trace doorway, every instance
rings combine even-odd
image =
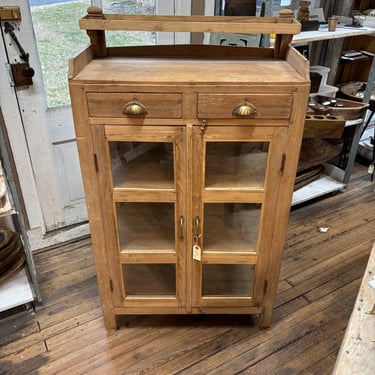
[[[89,233],[86,208],[69,98],[67,94],[67,76],[68,58],[82,49],[89,41],[85,33],[78,28],[78,19],[85,14],[88,6],[110,7],[110,0],[82,0],[78,1],[50,0],[2,0],[2,6],[20,6],[22,20],[18,21],[11,21],[18,39],[30,57],[29,62],[35,73],[32,86],[15,87],[10,72],[10,65],[20,62],[19,50],[9,34],[2,32],[2,42],[0,46],[0,65],[7,69],[0,69],[0,102],[8,132],[20,182],[20,189],[25,203],[23,211],[29,222],[28,233],[32,249],[38,249],[54,245]],[[158,14],[186,14],[190,9],[190,1],[174,0],[134,0],[117,2],[116,6],[127,6],[127,10],[139,11],[142,7]],[[64,13],[65,6],[71,9]],[[0,26],[4,31],[4,21]],[[42,6],[46,9],[43,15]]]

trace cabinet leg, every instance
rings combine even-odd
[[[270,314],[267,310],[265,310],[260,314],[259,323],[259,328],[263,329],[267,329],[271,327],[272,321],[272,310]]]
[[[110,330],[114,330],[118,329],[118,322],[116,316],[113,314],[105,314],[107,315],[103,315],[104,321],[104,322],[106,329]]]

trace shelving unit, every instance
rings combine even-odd
[[[41,302],[41,296],[36,275],[35,266],[27,237],[26,229],[20,207],[21,205],[17,193],[16,177],[14,173],[14,165],[9,145],[4,122],[0,111],[0,157],[3,169],[7,180],[8,192],[12,204],[12,208],[7,214],[3,215],[2,220],[5,224],[20,236],[25,254],[26,260],[24,267],[13,273],[0,282],[0,312],[1,312],[36,301]]]
[[[335,32],[329,32],[326,26],[320,26],[319,30],[313,31],[305,31],[298,34],[293,37],[292,44],[313,42],[330,40],[356,36],[369,35],[375,35],[375,28],[371,27],[353,28],[355,27],[338,26]]]
[[[2,312],[14,308],[18,306],[25,305],[29,303],[34,301],[36,297],[35,293],[26,271],[25,268],[22,268],[4,280],[0,282],[0,312]]]
[[[332,165],[325,164],[325,174],[317,180],[301,188],[294,192],[292,204],[295,205],[338,191],[343,190],[347,185],[350,179],[351,174],[356,156],[361,133],[364,125],[364,118],[347,121],[345,126],[356,126],[355,133],[350,150],[347,165],[344,170]],[[319,30],[303,32],[294,36],[292,42],[293,45],[344,38],[349,37],[366,35],[375,36],[375,28],[369,27],[358,28],[348,27],[338,27],[335,32],[329,32],[326,26],[322,26]],[[375,60],[374,58],[368,79],[368,82],[364,100],[365,104],[369,102],[371,91],[369,88],[371,88],[375,79]]]

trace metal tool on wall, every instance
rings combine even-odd
[[[20,57],[24,62],[10,64],[14,82],[15,87],[28,86],[33,84],[32,78],[35,73],[33,68],[29,64],[29,54],[25,52],[18,39],[14,31],[16,29],[8,22],[4,22],[4,32],[10,35],[10,36],[16,45],[20,52]]]

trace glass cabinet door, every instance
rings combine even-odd
[[[243,141],[231,141],[221,142],[218,141],[214,142],[206,142],[205,147],[205,188],[210,190],[217,189],[247,189],[263,188],[265,175],[268,152],[269,142]]]
[[[114,276],[121,285],[123,306],[138,306],[141,301],[143,306],[176,307],[180,305],[185,293],[183,271],[184,255],[183,248],[184,226],[184,200],[179,198],[184,196],[184,154],[182,149],[184,141],[184,129],[177,127],[161,127],[105,126],[103,146],[106,150],[107,160],[108,193],[109,197],[107,209],[106,231],[113,240],[113,245],[108,246],[111,252],[110,257],[115,257],[120,268],[114,266],[112,270]]]
[[[197,126],[194,139],[196,146],[195,153],[202,155],[203,165],[194,182],[194,196],[201,196],[194,208],[197,223],[193,232],[193,245],[199,245],[200,255],[193,254],[196,289],[195,304],[206,307],[223,305],[224,301],[226,306],[252,306],[255,302],[254,296],[261,295],[259,286],[267,257],[265,250],[271,239],[267,235],[274,224],[272,213],[276,210],[280,164],[283,157],[281,152],[284,140],[283,131],[267,127],[256,128],[243,126],[239,127],[208,126],[203,133]],[[198,165],[193,169],[199,169]]]

